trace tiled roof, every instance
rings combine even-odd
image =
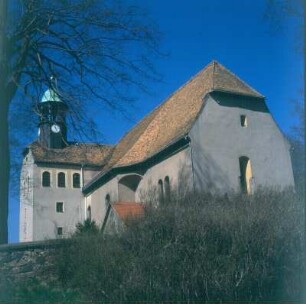
[[[66,148],[60,149],[48,149],[41,146],[38,142],[34,142],[28,147],[32,152],[35,162],[51,163],[74,164],[80,164],[92,166],[98,166],[101,168],[112,150],[113,146],[97,144],[69,144]]]
[[[144,205],[140,203],[132,202],[117,202],[111,204],[112,208],[113,208],[120,219],[124,222],[129,218],[134,217],[138,217],[143,215],[144,213]]]
[[[128,165],[141,162],[155,154],[171,142],[187,133],[190,129],[201,109],[203,105],[203,99],[209,93],[215,91],[220,91],[260,98],[265,98],[216,61],[213,61],[173,94],[164,102],[143,119],[121,139],[115,147],[107,165],[103,169],[102,173],[113,167]]]

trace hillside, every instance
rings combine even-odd
[[[241,301],[245,303],[271,301],[298,301],[302,299],[304,266],[303,244],[304,238],[304,214],[303,203],[290,191],[279,192],[270,190],[262,190],[251,196],[232,195],[228,196],[212,196],[208,194],[188,195],[182,198],[176,198],[157,208],[148,204],[143,218],[129,221],[125,230],[120,234],[103,236],[98,232],[90,234],[90,229],[64,242],[58,247],[47,250],[48,254],[38,254],[32,260],[35,265],[39,265],[31,279],[12,279],[13,273],[8,272],[3,276],[8,259],[3,259],[3,253],[0,254],[1,263],[0,298],[3,302],[23,300],[56,303],[83,301],[106,303],[129,303],[133,302],[152,303],[166,302],[171,303],[209,302],[226,303],[230,301]]]

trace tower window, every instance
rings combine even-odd
[[[240,122],[242,127],[247,127],[247,116],[245,115],[241,115],[240,118]]]
[[[45,187],[50,187],[50,173],[48,171],[44,171],[42,175],[42,186]]]
[[[57,234],[58,236],[62,236],[63,234],[63,227],[57,227]]]
[[[78,173],[74,173],[73,176],[73,188],[80,188],[80,174]]]
[[[66,186],[65,177],[65,173],[61,172],[59,173],[58,174],[58,187],[63,188],[67,187]]]
[[[59,213],[63,213],[64,211],[64,206],[63,202],[56,202],[56,212]]]

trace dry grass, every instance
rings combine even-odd
[[[182,198],[172,197],[171,201],[158,208],[152,207],[146,208],[144,218],[137,220],[130,220],[126,229],[121,234],[106,236],[86,231],[86,237],[74,237],[57,253],[55,271],[58,276],[58,287],[50,287],[51,291],[43,289],[42,293],[58,296],[57,302],[66,301],[77,299],[102,303],[127,303],[139,301],[143,303],[179,302],[184,303],[227,303],[231,301],[240,301],[244,303],[271,301],[279,302],[284,301],[292,302],[301,300],[304,269],[304,213],[303,203],[290,191],[279,192],[270,190],[261,190],[251,197],[239,195],[223,196],[212,196],[208,194],[190,194]],[[30,294],[33,300],[36,296],[35,292]],[[36,287],[36,293],[42,290]]]

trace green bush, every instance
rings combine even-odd
[[[76,226],[76,230],[74,234],[73,233],[73,237],[87,236],[94,235],[99,233],[99,228],[96,223],[96,222],[90,219],[86,219],[83,223],[78,223]]]
[[[124,232],[119,235],[105,236],[98,234],[84,238],[75,238],[60,250],[56,259],[58,276],[63,288],[76,290],[89,301],[120,302],[139,301],[143,302],[182,301],[214,302],[223,303],[231,301],[257,302],[268,301],[298,301],[302,295],[302,275],[304,271],[303,241],[304,237],[304,220],[303,205],[290,190],[281,192],[269,190],[260,190],[252,196],[235,195],[227,196],[214,196],[207,194],[190,194],[181,199],[172,197],[171,201],[158,208],[147,207],[143,218],[129,221]]]

